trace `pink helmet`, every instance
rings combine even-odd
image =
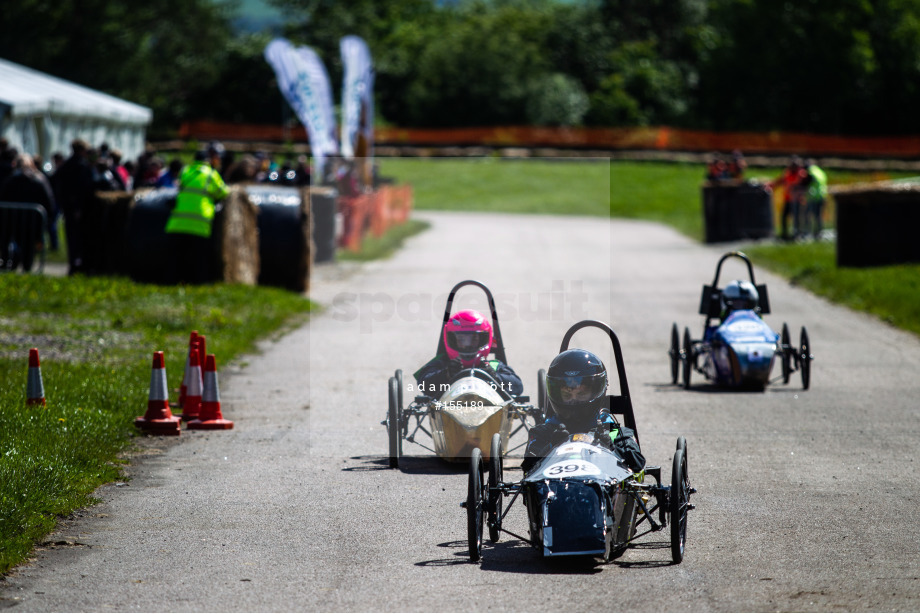
[[[448,358],[452,360],[459,359],[464,367],[473,367],[488,356],[491,350],[493,339],[492,325],[480,312],[473,310],[462,310],[453,314],[444,326],[444,341]]]

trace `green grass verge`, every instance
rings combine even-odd
[[[444,158],[430,159],[408,158],[388,158],[379,160],[381,175],[393,177],[412,186],[415,208],[422,210],[478,211],[496,211],[512,213],[558,214],[604,216],[610,215],[610,174],[608,160],[558,159],[507,159],[491,158]]]
[[[826,298],[854,309],[870,313],[893,325],[920,335],[920,266],[916,264],[865,268],[839,268],[836,264],[836,251],[834,243],[822,242],[787,245],[764,245],[752,246],[744,250],[757,264],[773,270],[792,282]]]
[[[90,504],[93,489],[120,476],[120,455],[130,447],[135,432],[132,420],[146,411],[153,351],[164,350],[169,387],[175,391],[181,383],[190,330],[197,330],[207,338],[207,351],[216,355],[219,368],[245,352],[255,351],[256,340],[304,321],[313,304],[303,296],[273,288],[221,284],[195,287],[163,287],[134,283],[124,278],[55,277],[8,274],[0,276],[0,403],[0,574],[26,558],[34,543],[52,530],[58,517]],[[25,406],[29,347],[39,348],[46,407]]]
[[[382,236],[376,237],[369,235],[365,237],[359,250],[355,251],[340,249],[337,253],[338,260],[353,261],[365,261],[388,258],[400,248],[406,239],[427,230],[430,226],[428,222],[410,219],[407,222],[390,227]]]

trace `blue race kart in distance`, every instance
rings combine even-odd
[[[676,323],[672,325],[669,353],[672,383],[677,385],[680,372],[683,387],[690,389],[692,372],[697,371],[718,386],[743,389],[763,390],[769,382],[774,363],[778,359],[781,366],[783,383],[787,385],[793,372],[800,372],[803,389],[808,389],[810,382],[810,363],[813,358],[806,328],[802,326],[798,347],[792,345],[788,326],[784,322],[779,335],[763,321],[762,316],[771,313],[766,285],[756,285],[751,260],[744,253],[735,251],[724,254],[718,262],[712,284],[703,286],[699,312],[706,317],[701,339],[692,339],[689,329],[685,327],[681,344]],[[734,280],[723,288],[718,287],[722,264],[730,258],[736,258],[743,261],[748,271],[750,281]]]
[[[609,440],[611,427],[599,421],[594,432],[573,432],[562,442],[558,443],[518,481],[505,481],[502,442],[499,434],[493,435],[489,460],[484,460],[482,451],[476,447],[471,454],[467,498],[461,505],[466,509],[470,561],[479,561],[483,553],[483,528],[487,526],[490,542],[498,542],[503,532],[530,545],[544,557],[574,557],[607,561],[618,558],[642,536],[669,528],[671,561],[676,564],[684,559],[688,513],[694,507],[689,501],[693,492],[687,472],[687,445],[684,437],[679,436],[672,462],[671,484],[667,487],[661,484],[661,466],[646,466],[635,474],[619,453],[602,444],[603,438]],[[607,333],[613,345],[619,383],[619,394],[607,395],[605,412],[621,424],[638,434],[618,338],[607,324],[594,320],[584,320],[572,326],[565,335],[560,352],[566,351],[574,332],[586,327],[596,327]],[[504,520],[518,498],[527,512],[529,536],[516,535],[505,526]],[[507,505],[503,505],[506,496],[511,498]]]

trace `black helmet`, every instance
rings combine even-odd
[[[593,353],[580,349],[569,349],[558,355],[551,363],[546,376],[546,392],[552,409],[569,430],[586,430],[592,428],[598,411],[603,407],[606,399],[607,381],[606,369],[602,361]]]

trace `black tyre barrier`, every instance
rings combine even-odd
[[[705,184],[702,189],[705,242],[710,243],[749,239],[767,238],[774,236],[775,228],[772,193],[765,185],[753,183],[744,183],[735,185]]]
[[[913,184],[883,183],[842,188],[832,191],[835,200],[837,235],[837,265],[843,267],[861,267],[920,262],[920,243],[917,239],[917,230],[920,226],[920,185]]]
[[[335,260],[337,242],[336,237],[336,217],[338,192],[333,188],[310,188],[310,195],[311,200],[312,234],[315,250],[313,259],[315,263],[328,262]]]
[[[136,194],[136,201],[129,214],[125,231],[127,251],[126,258],[127,271],[131,278],[140,282],[166,284],[169,280],[168,262],[169,240],[165,232],[165,227],[171,211],[175,205],[176,189],[159,189]]]
[[[308,292],[313,251],[310,209],[305,204],[304,195],[309,193],[308,189],[267,184],[245,184],[244,188],[250,199],[258,208],[259,251],[260,265],[258,284],[276,286],[299,292]]]
[[[218,207],[213,224],[209,253],[210,260],[209,267],[213,280],[254,285],[259,275],[260,264],[259,253],[259,241],[256,226],[257,211],[244,192],[233,186],[229,195]],[[171,274],[170,241],[165,229],[171,210],[175,206],[176,190],[171,188],[137,192],[124,232],[126,248],[126,272],[136,281],[163,284],[169,283]]]

